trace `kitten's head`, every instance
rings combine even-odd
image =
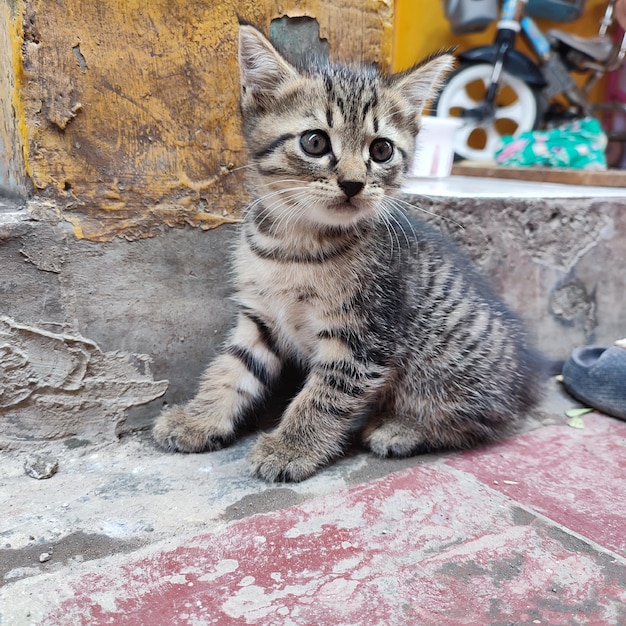
[[[244,122],[244,132],[250,152],[254,185],[266,211],[286,219],[327,226],[349,225],[384,212],[384,196],[398,188],[411,163],[422,110],[454,62],[450,55],[438,56],[409,71],[390,76],[382,74],[373,67],[355,68],[313,65],[299,70],[277,52],[270,42],[252,26],[240,25],[239,58],[241,77],[241,104]]]

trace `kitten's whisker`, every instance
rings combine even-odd
[[[388,199],[386,201],[383,205],[386,213],[387,219],[392,226],[395,233],[397,228],[393,228],[392,221],[399,228],[403,235],[408,249],[410,247],[410,241],[406,231],[404,227],[401,223],[396,216],[397,211],[402,215],[404,215],[391,203],[391,208],[387,205]],[[417,241],[417,236],[409,222],[409,224],[414,241]],[[396,238],[398,238],[398,246],[399,244],[399,239],[396,232]]]
[[[250,203],[244,208],[244,212],[248,212],[257,205],[271,197],[280,193],[280,191],[270,192],[272,193],[265,194],[257,198]]]
[[[398,218],[394,214],[394,212],[398,214],[402,217],[410,229],[414,240],[417,240],[417,235],[410,221],[406,215],[402,207],[396,204],[393,198],[388,196],[384,200],[391,205],[392,210],[389,212],[392,214],[392,218],[396,223],[403,233],[407,239],[407,246],[409,243],[407,235],[403,225],[399,222]]]
[[[267,214],[274,212],[277,207],[282,206],[285,210],[281,211],[280,215],[276,223],[276,229],[280,231],[283,227],[288,228],[290,222],[295,215],[295,219],[291,225],[293,229],[300,218],[300,215],[304,213],[303,209],[307,206],[304,200],[308,197],[307,188],[293,188],[288,202],[280,198],[266,208]],[[264,217],[262,221],[266,219]]]
[[[291,219],[291,233],[293,238],[296,228],[296,226],[303,221],[308,203],[302,200],[297,202],[293,204],[293,209],[290,214]]]
[[[244,214],[249,212],[258,205],[263,203],[269,199],[279,196],[284,193],[296,191],[302,191],[306,189],[303,187],[294,187],[273,191],[263,195],[256,199],[251,203],[244,209]],[[280,199],[278,202],[280,203]]]
[[[393,196],[385,195],[385,197],[395,203],[396,208],[402,212],[406,210],[400,205],[403,205],[411,209],[416,210],[451,223],[453,224],[462,230],[465,230],[465,227],[460,223],[451,218],[437,214],[422,207],[412,204],[397,197]]]
[[[392,258],[394,253],[394,235],[399,249],[399,241],[397,235],[394,230],[390,224],[389,219],[388,212],[385,206],[385,211],[380,214],[380,219],[384,225],[388,235],[390,246],[390,251]]]
[[[296,224],[301,221],[304,216],[309,205],[308,199],[310,197],[307,191],[302,192],[302,193],[294,195],[291,210],[288,214],[289,218],[294,218],[292,221],[292,232],[295,228]]]
[[[247,169],[255,168],[257,164],[253,163],[249,163],[249,164],[242,165],[237,167],[235,167],[229,170],[229,172],[235,172],[240,170]]]
[[[301,185],[305,182],[300,179],[280,179],[278,180],[268,181],[260,184],[268,187],[272,185],[280,184],[285,183],[298,183]]]
[[[402,233],[405,239],[408,248],[410,246],[410,242],[406,232],[403,226],[394,214],[394,210],[387,210],[387,218],[391,224],[391,222],[395,223]],[[417,236],[415,232],[410,224],[407,220],[411,229],[412,234],[415,241],[417,240]],[[398,245],[400,245],[397,233],[396,233],[396,237],[398,240]],[[394,232],[396,232],[394,228]]]

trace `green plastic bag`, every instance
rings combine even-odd
[[[516,136],[504,135],[495,153],[496,164],[506,166],[529,167],[536,166],[569,168],[593,170],[606,170],[607,166],[605,154],[608,139],[598,120],[594,118],[582,118],[556,128],[543,131],[528,131]]]

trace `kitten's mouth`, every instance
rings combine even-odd
[[[359,222],[367,217],[371,212],[371,204],[363,199],[347,198],[337,198],[325,204],[324,217],[320,216],[322,221],[330,224],[347,226]]]
[[[359,211],[361,207],[359,207],[355,201],[351,198],[346,198],[335,203],[329,207],[333,210],[342,213],[355,213]]]

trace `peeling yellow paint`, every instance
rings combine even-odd
[[[13,3],[2,3],[0,10],[0,91],[3,95],[0,106],[0,185],[16,193],[24,193],[27,178],[30,174],[28,155],[28,128],[21,94],[22,72],[21,53],[22,35],[22,21],[21,2],[17,1]]]
[[[23,159],[23,165],[26,173],[30,178],[32,175],[29,158],[28,137],[28,129],[23,101],[21,95],[23,79],[22,54],[21,48],[23,41],[21,34],[23,30],[22,23],[22,15],[19,10],[10,24],[11,30],[10,34],[12,57],[12,65],[14,69],[15,83],[12,100],[17,123],[18,139]],[[17,1],[16,8],[21,7],[21,3]]]
[[[284,15],[306,15],[319,20],[321,36],[328,39],[333,59],[376,62],[387,67],[391,61],[393,0],[341,0],[331,5],[323,0],[238,0],[172,0],[166,3],[146,3],[139,0],[112,0],[105,2],[18,0],[25,17],[19,33],[11,34],[14,51],[22,55],[21,101],[25,122],[22,130],[28,150],[29,172],[38,194],[57,201],[62,218],[71,224],[76,237],[105,242],[117,236],[132,239],[154,236],[166,227],[194,226],[205,229],[238,221],[248,198],[242,168],[246,158],[240,124],[238,100],[237,40],[238,16],[268,32],[271,20]]]
[[[131,239],[154,236],[166,227],[192,226],[206,229],[238,220],[247,201],[243,169],[245,154],[238,109],[237,24],[239,16],[268,32],[272,18],[309,16],[319,21],[321,37],[328,40],[332,59],[373,62],[396,71],[406,68],[435,50],[456,44],[461,50],[491,40],[493,28],[481,34],[453,37],[439,3],[428,0],[289,0],[175,0],[157,3],[134,0],[110,0],[106,2],[14,0],[0,4],[0,48],[9,60],[8,83],[0,85],[11,96],[0,108],[5,124],[0,125],[0,139],[13,148],[10,172],[22,185],[30,177],[37,196],[55,200],[62,218],[72,224],[74,236],[103,242],[117,236]],[[584,19],[561,27],[588,35],[594,33],[604,1],[590,0]]]

